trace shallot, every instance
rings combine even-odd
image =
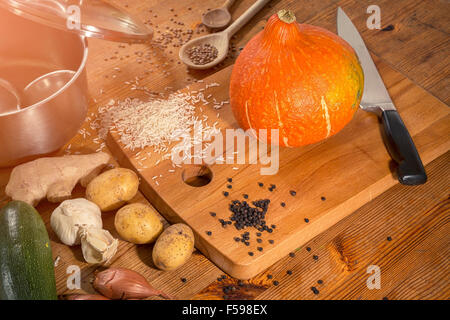
[[[95,278],[93,285],[95,289],[103,295],[113,300],[122,299],[144,299],[153,296],[160,296],[167,299],[172,299],[172,297],[159,290],[154,289],[141,274],[129,269],[121,268],[110,268],[98,273]]]

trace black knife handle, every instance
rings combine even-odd
[[[423,165],[413,141],[397,111],[393,110],[386,110],[382,112],[381,117],[385,135],[386,145],[389,152],[392,158],[398,165],[398,170],[397,168],[399,183],[406,185],[417,185],[424,184],[427,180],[427,176]]]

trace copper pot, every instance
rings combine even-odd
[[[130,14],[109,3],[99,0],[0,0],[0,167],[11,166],[37,156],[54,152],[68,142],[77,132],[85,118],[88,106],[88,94],[85,68],[88,52],[86,37],[93,37],[113,41],[133,43],[148,43],[154,32]],[[41,88],[52,89],[43,94]],[[64,74],[64,79],[57,77]],[[29,86],[36,83],[35,88]]]
[[[85,67],[88,53],[87,41],[84,36],[74,33],[70,33],[22,18],[6,10],[0,9],[0,78],[8,80],[20,92],[29,82],[47,72],[59,70],[71,70],[75,72],[69,81],[58,90],[44,99],[32,105],[19,110],[15,110],[5,113],[0,113],[0,167],[11,166],[36,156],[50,153],[57,150],[65,144],[77,133],[85,118],[88,106],[88,93]]]

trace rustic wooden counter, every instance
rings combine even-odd
[[[111,265],[131,268],[144,274],[154,286],[182,299],[380,299],[449,299],[450,287],[448,281],[449,238],[450,230],[448,226],[450,178],[450,153],[448,152],[425,166],[430,179],[425,185],[414,187],[396,185],[308,243],[292,256],[287,256],[253,279],[244,282],[240,290],[228,293],[223,290],[228,285],[237,284],[237,279],[228,278],[217,280],[224,273],[197,251],[180,270],[164,272],[155,269],[151,260],[151,246],[138,246],[122,241]],[[342,0],[274,0],[254,17],[249,24],[237,33],[232,42],[235,49],[219,69],[202,72],[188,72],[185,66],[178,62],[178,47],[174,47],[175,41],[164,39],[171,43],[164,48],[156,50],[147,45],[129,45],[89,39],[90,53],[87,68],[91,100],[88,120],[95,119],[98,108],[118,99],[133,96],[131,88],[133,83],[156,92],[176,90],[232,64],[239,50],[253,35],[263,27],[266,19],[280,9],[287,8],[294,11],[298,21],[314,24],[336,32],[336,9],[340,5],[351,18],[362,34],[368,47],[374,55],[446,104],[450,103],[449,76],[449,4],[439,0],[421,1],[403,0],[399,1],[379,0],[382,28],[393,25],[385,30],[369,30],[366,25],[368,1]],[[202,11],[218,6],[215,0],[126,0],[115,0],[116,4],[133,13],[155,29],[155,39],[175,28],[182,39],[188,37],[187,30],[193,29],[193,37],[209,32],[199,25]],[[69,248],[61,244],[53,232],[48,228],[55,259],[60,256],[56,271],[58,294],[66,294],[93,290],[90,282],[97,267],[84,264],[80,248]],[[106,148],[87,121],[82,130],[59,154],[87,153]],[[78,265],[82,271],[82,290],[67,290],[67,269],[68,265]],[[381,267],[381,289],[368,290],[366,281],[369,276],[367,269],[371,264]],[[254,0],[240,0],[231,9],[233,20],[249,7]],[[56,205],[44,201],[37,208],[49,228],[49,216]],[[3,197],[10,170],[0,169],[0,198]],[[105,226],[116,236],[113,226],[114,213],[105,213],[104,219]],[[78,186],[73,196],[83,196],[84,190]],[[313,285],[321,292],[317,296],[311,291]],[[139,194],[135,201],[147,201]],[[318,255],[321,259],[313,260],[312,255]]]

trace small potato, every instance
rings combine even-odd
[[[155,211],[151,206],[140,203],[132,203],[120,208],[115,217],[115,227],[120,236],[126,241],[137,244],[145,244],[154,242],[163,230],[163,225]]]
[[[184,264],[190,257],[194,249],[194,236],[190,227],[182,223],[178,224],[175,224],[164,230],[155,243],[152,254],[153,261],[158,268],[165,271],[173,270]]]
[[[108,211],[117,209],[133,198],[137,193],[139,185],[139,180],[136,174],[131,170],[124,168],[116,168],[107,171],[97,176],[87,185],[86,192],[86,199],[95,203],[100,207],[101,211]]]

